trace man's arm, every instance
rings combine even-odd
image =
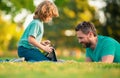
[[[107,63],[112,63],[114,59],[114,56],[110,55],[106,55],[108,56],[103,56],[101,61]]]
[[[88,57],[87,56],[85,61],[88,62],[92,62],[92,60]]]

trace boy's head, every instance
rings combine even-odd
[[[53,18],[51,17],[55,17],[59,16],[58,10],[55,4],[52,2],[46,0],[46,1],[41,2],[38,6],[35,11],[33,19],[34,18],[35,19],[39,19],[44,22],[48,22]]]

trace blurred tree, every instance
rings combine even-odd
[[[102,34],[110,36],[114,38],[120,42],[120,9],[119,11],[120,7],[120,0],[105,0],[106,4],[106,6],[107,7],[103,8],[105,14],[106,20],[106,22],[101,31]]]
[[[58,18],[54,18],[53,21],[48,24],[45,24],[49,26],[45,26],[45,38],[52,40],[52,41],[56,46],[57,47],[62,47],[71,48],[80,47],[80,44],[78,42],[77,38],[76,38],[74,29],[76,25],[80,22],[85,21],[91,21],[95,23],[95,24],[99,24],[100,23],[98,19],[94,16],[96,15],[95,13],[95,9],[89,5],[87,0],[55,0],[55,3],[58,7],[60,15]]]
[[[26,9],[30,12],[33,12],[35,8],[34,3],[33,5],[33,0],[17,0],[19,1],[15,0],[0,0],[0,5],[1,3],[0,10],[5,12],[5,14],[9,14],[13,16],[12,17],[16,16],[17,14],[21,12],[22,9]]]
[[[44,39],[45,38],[52,40],[52,42],[56,45],[60,47],[60,46],[67,47],[76,47],[78,44],[77,40],[75,36],[74,27],[75,29],[76,24],[82,21],[90,21],[97,22],[98,25],[99,21],[95,18],[95,12],[94,8],[89,5],[87,0],[55,0],[55,3],[58,7],[60,15],[60,17],[58,18],[53,19],[53,23],[52,21],[49,25],[49,27],[45,26],[45,31],[48,31],[46,32],[45,33]],[[11,14],[12,16],[13,17],[19,13],[23,8],[27,9],[29,11],[33,12],[35,7],[34,8],[33,1],[34,0],[17,0],[19,1],[13,0],[1,0],[0,2],[1,6],[0,7],[1,11],[3,11],[7,14]],[[47,23],[46,25],[48,25]]]
[[[22,29],[20,29],[15,25],[17,24],[10,22],[12,21],[7,21],[2,19],[1,14],[0,16],[0,50],[6,51],[9,50],[13,50],[14,49],[15,50],[17,46],[17,42],[20,37],[22,33]],[[10,48],[11,46],[15,48]]]
[[[103,25],[99,22],[99,18],[96,16],[96,12],[94,7],[92,7],[88,4],[88,0],[55,0],[55,3],[59,9],[60,17],[52,19],[54,20],[48,24],[45,24],[45,31],[44,38],[47,39],[51,40],[56,47],[62,47],[69,48],[80,47],[80,45],[78,43],[77,38],[76,38],[74,29],[77,24],[82,21],[90,21],[94,23],[100,34],[107,35],[111,36],[115,38],[119,41],[120,41],[120,32],[119,34],[120,26],[120,10],[118,10],[120,7],[120,0],[105,0],[107,5],[103,10],[105,14],[107,20],[105,25]],[[22,31],[18,32],[15,30],[20,28],[21,31],[23,24],[22,26],[23,21],[17,24],[19,24],[19,25],[9,22],[9,24],[1,19],[0,20],[0,33],[4,33],[2,34],[4,35],[0,34],[0,46],[1,44],[0,48],[9,47],[7,48],[11,49],[15,48],[15,46],[11,46],[13,42],[16,43],[17,43],[18,40],[21,32]],[[33,4],[33,0],[0,0],[0,5],[1,3],[0,10],[0,14],[4,13],[5,14],[10,14],[12,17],[13,18],[24,9],[32,13],[34,11],[35,7]],[[9,31],[5,30],[9,27],[7,26],[10,26],[9,29],[10,27]],[[17,26],[19,27],[14,27]],[[16,45],[15,43],[14,45]]]
[[[21,21],[17,23],[16,23],[13,21],[14,17],[20,13],[23,9],[25,9],[29,12],[33,12],[35,8],[35,6],[33,4],[33,0],[17,0],[19,1],[15,0],[0,0],[0,51],[14,50],[17,49],[17,43],[23,31],[23,25],[22,25],[24,21],[24,19]],[[4,19],[2,18],[6,15],[10,15],[12,18],[10,20],[6,20],[4,17]]]

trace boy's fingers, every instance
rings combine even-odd
[[[51,41],[49,40],[44,41],[47,43],[51,43]]]

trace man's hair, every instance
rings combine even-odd
[[[46,21],[46,18],[49,17],[55,17],[59,16],[58,10],[55,4],[52,2],[46,0],[46,1],[41,2],[36,9],[34,13],[33,19],[34,18],[35,19],[39,19],[43,21]]]
[[[83,21],[85,22],[80,23],[76,26],[75,31],[79,31],[79,30],[83,32],[85,34],[89,34],[87,33],[91,32],[95,35],[93,36],[97,36],[96,28],[95,28],[94,24],[93,24],[89,22]]]

